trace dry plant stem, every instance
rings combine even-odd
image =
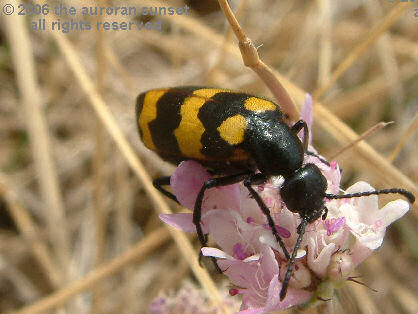
[[[239,42],[239,46],[244,64],[246,66],[251,68],[260,77],[270,90],[285,113],[294,121],[298,119],[298,113],[295,105],[286,90],[281,84],[270,68],[260,60],[257,50],[249,38],[245,34],[239,24],[226,0],[217,0],[226,17],[233,31]]]
[[[342,93],[335,97],[326,101],[325,104],[331,111],[342,119],[349,119],[357,115],[359,111],[371,102],[379,99],[379,97],[383,96],[389,91],[391,82],[387,80],[386,75],[382,75],[357,87]],[[418,66],[416,62],[409,62],[402,66],[400,70],[400,77],[401,81],[406,81],[415,76],[418,70]]]
[[[17,264],[11,263],[7,260],[7,256],[5,257],[2,256],[2,264],[0,273],[2,277],[2,281],[9,281],[13,288],[16,292],[18,300],[28,303],[32,302],[40,297],[40,288],[36,287],[35,283],[30,280],[24,272],[23,273]]]
[[[217,57],[217,61],[209,70],[206,77],[211,78],[216,71],[222,66],[226,53],[226,51],[227,43],[230,42],[233,31],[231,27],[228,27],[227,31],[224,36],[222,45],[219,49]],[[241,16],[247,4],[247,0],[241,0],[239,6],[237,10],[236,16],[237,20],[240,19]]]
[[[63,274],[60,276],[64,281],[67,280],[68,266],[70,256],[68,234],[66,228],[66,224],[65,211],[51,149],[51,143],[47,123],[43,111],[43,105],[41,96],[39,91],[41,90],[37,82],[32,51],[26,25],[23,18],[19,18],[15,13],[3,19],[5,23],[11,48],[18,87],[22,96],[22,102],[25,113],[31,148],[42,197],[45,207],[45,217],[49,232],[49,236],[54,248],[54,253],[58,256],[59,268]],[[17,6],[16,0],[12,0],[8,3]]]
[[[119,249],[121,253],[129,246],[132,230],[132,226],[130,218],[133,202],[133,187],[130,185],[129,170],[122,156],[118,155],[114,157],[117,170],[115,176],[115,188],[116,206],[115,232],[116,242],[120,247]]]
[[[29,245],[32,252],[41,267],[51,283],[53,287],[58,288],[62,282],[61,274],[54,263],[48,248],[46,244],[39,238],[40,232],[35,223],[27,212],[18,201],[16,195],[11,190],[6,182],[5,178],[1,175],[0,180],[0,193],[6,200],[8,204],[8,209],[19,231],[23,236]]]
[[[370,136],[377,131],[390,124],[395,123],[392,121],[390,122],[380,122],[367,130],[363,133],[354,141],[345,146],[340,149],[335,153],[328,158],[328,160],[335,160],[335,158],[351,148],[361,141],[365,140],[366,138]]]
[[[392,272],[388,271],[388,269],[381,259],[374,255],[371,255],[367,260],[365,264],[366,267],[371,276],[369,277],[373,278],[374,273],[376,277],[380,276],[390,282],[390,293],[395,297],[397,301],[407,313],[416,313],[416,309],[418,308],[418,301],[416,297],[412,292],[399,282],[399,278],[396,278]]]
[[[353,36],[346,36],[352,34],[358,34],[367,33],[369,28],[365,26],[358,23],[347,21],[341,21],[337,26],[333,33],[334,35],[332,39],[342,46],[352,46],[353,42]],[[411,60],[416,60],[418,53],[418,44],[414,41],[407,38],[407,36],[397,35],[391,32],[391,41],[397,58]]]
[[[106,240],[105,237],[105,227],[106,223],[105,214],[104,201],[105,178],[105,166],[106,146],[103,126],[100,120],[96,118],[95,133],[95,146],[93,164],[94,188],[94,202],[96,218],[96,233],[97,249],[96,264],[99,265],[103,260]],[[105,58],[103,53],[104,41],[104,32],[98,30],[97,35],[96,49],[97,67],[97,88],[98,92],[102,97],[104,89],[105,63]]]
[[[393,166],[373,148],[365,142],[360,142],[352,148],[353,150],[359,158],[359,162],[365,163],[369,169],[390,186],[397,186],[406,188],[414,194],[418,196],[418,189],[415,183],[411,181],[408,177],[402,174],[397,168]],[[341,143],[349,143],[356,140],[358,136],[356,133],[335,116],[327,109],[325,107],[316,105],[314,108],[314,112],[315,120],[336,139]]]
[[[73,47],[64,35],[58,32],[51,32],[68,64],[83,90],[87,95],[95,111],[119,149],[133,171],[144,185],[145,190],[155,206],[155,209],[160,213],[170,214],[171,211],[157,190],[152,186],[150,177],[127,141],[126,138],[117,124],[112,114],[98,93],[96,88],[83,67]],[[188,262],[199,281],[207,292],[210,299],[214,304],[222,306],[220,295],[214,283],[206,270],[199,265],[197,255],[190,242],[183,232],[167,227],[183,255]],[[50,14],[47,18],[51,18]]]
[[[117,154],[113,157],[116,159],[114,163],[117,170],[115,176],[115,197],[116,218],[114,222],[115,236],[115,241],[118,245],[118,253],[121,253],[128,249],[132,231],[132,225],[130,219],[130,214],[132,209],[133,201],[132,194],[133,188],[130,184],[128,167],[120,154]],[[129,266],[124,269],[122,276],[122,282],[120,286],[123,295],[121,303],[123,305],[124,309],[123,313],[130,313],[129,309],[132,309],[133,304],[138,298],[135,289],[132,289],[133,284],[132,279],[135,273],[134,267]]]
[[[398,155],[408,140],[416,130],[418,126],[418,111],[415,115],[413,120],[410,125],[406,131],[401,137],[393,151],[389,154],[388,161],[392,163],[394,160]]]
[[[105,55],[107,60],[113,68],[118,74],[121,78],[123,82],[123,83],[128,89],[131,97],[134,99],[138,96],[135,90],[135,85],[128,72],[124,67],[111,48],[107,43],[104,47],[104,49]]]
[[[385,33],[378,39],[375,48],[376,52],[378,56],[384,73],[386,78],[389,82],[391,98],[395,101],[398,106],[401,103],[404,93],[401,83],[398,63],[397,63],[390,34],[389,33]],[[365,7],[370,19],[374,24],[383,18],[383,13],[381,5],[379,2],[371,1],[363,1]]]
[[[379,36],[393,25],[398,19],[405,10],[409,7],[409,3],[400,3],[395,6],[382,22],[375,27],[373,29],[366,37],[367,38],[354,48],[351,52],[339,65],[336,70],[332,73],[331,77],[328,81],[313,92],[313,97],[317,99],[321,98],[328,89],[333,86],[336,81],[340,78],[355,61],[357,61],[360,56],[370,45],[374,43]]]
[[[320,32],[319,45],[318,78],[318,84],[322,85],[329,80],[330,75],[331,71],[332,52],[331,35],[331,5],[330,0],[318,0],[319,4],[320,16],[320,27],[319,25]]]
[[[71,298],[77,294],[91,289],[98,285],[102,281],[120,271],[124,269],[127,265],[141,260],[147,257],[148,254],[168,240],[169,234],[166,229],[161,227],[150,234],[123,254],[109,262],[103,264],[89,273],[83,278],[77,281],[71,283],[64,288],[16,312],[20,314],[32,314],[45,312],[59,305],[63,305]]]
[[[371,290],[368,288],[359,284],[353,283],[348,285],[348,288],[356,302],[356,303],[360,310],[360,313],[368,314],[369,313],[377,314],[381,313],[377,307],[375,305],[371,297],[370,292]]]
[[[106,182],[105,168],[106,164],[106,140],[103,126],[99,118],[95,118],[95,146],[93,162],[93,190],[94,206],[96,239],[96,256],[95,265],[98,266],[102,263],[104,259],[106,239],[106,210],[104,202]],[[106,59],[104,54],[105,36],[104,31],[96,31],[96,74],[97,80],[96,84],[99,95],[103,95],[104,89],[104,83],[106,71]],[[93,292],[92,313],[96,314],[100,313],[100,307],[102,291],[101,287],[97,286]],[[102,19],[101,15],[96,19],[100,22]],[[106,5],[106,1],[104,1],[103,5]]]

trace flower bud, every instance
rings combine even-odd
[[[339,251],[334,254],[331,258],[330,263],[328,267],[328,275],[331,280],[335,282],[341,281],[345,281],[349,277],[352,272],[354,268],[351,256],[349,250],[345,250],[343,251]]]

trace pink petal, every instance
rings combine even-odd
[[[193,210],[197,196],[205,181],[211,179],[210,175],[205,169],[202,165],[195,161],[190,160],[182,162],[177,168],[172,175],[170,183],[175,195],[180,203],[185,207]]]
[[[245,310],[249,310],[250,312],[253,308],[255,312],[256,313],[265,313],[264,311],[265,301],[265,297],[257,295],[255,291],[248,289],[244,289],[243,292],[241,308],[240,307],[241,311]],[[257,312],[260,311],[262,312]]]
[[[390,225],[390,224],[403,216],[409,211],[410,207],[409,203],[403,200],[402,201],[401,199],[390,202],[383,207],[380,211],[382,222],[383,222],[382,227],[386,227]]]
[[[241,234],[237,231],[236,222],[237,219],[240,219],[239,215],[234,215],[232,211],[220,209],[216,210],[210,210],[203,218],[204,224],[208,229],[213,238],[217,244],[219,246],[226,252],[232,256],[234,251],[233,249],[235,244],[243,241]]]
[[[226,269],[224,273],[231,281],[235,285],[244,288],[251,288],[253,284],[255,284],[256,273],[258,268],[257,263],[247,263],[243,261],[235,260],[234,261],[228,260],[219,260],[218,263],[222,269]]]
[[[202,165],[195,161],[191,160],[182,162],[177,168],[171,177],[171,186],[178,200],[183,206],[193,210],[195,205],[196,198],[205,182],[212,178]],[[202,214],[208,210],[218,208],[239,210],[240,204],[239,194],[240,195],[238,184],[231,185],[217,188],[212,188],[205,191],[202,207]]]
[[[233,246],[234,255],[237,259],[242,260],[246,259],[248,256],[242,244],[238,242]]]
[[[352,232],[360,243],[365,246],[372,250],[374,250],[378,248],[382,245],[384,236],[385,234],[386,228],[381,229],[376,231],[373,231],[368,227],[365,228],[369,228],[367,232],[361,234],[355,233],[357,232]]]
[[[250,222],[254,222],[260,224],[264,223],[266,219],[266,217],[258,206],[256,201],[252,198],[250,198],[249,193],[247,189],[241,189],[239,199],[240,197],[241,202],[240,207],[240,212],[244,219],[250,220]]]
[[[196,228],[192,220],[194,216],[190,213],[179,213],[177,214],[160,214],[159,217],[162,221],[175,228],[183,231],[188,232],[196,233]],[[203,232],[206,233],[208,232],[204,225],[202,225]]]
[[[357,267],[360,263],[364,261],[367,257],[371,255],[373,251],[358,241],[356,241],[356,242],[353,249],[351,251],[352,255],[351,256],[353,264],[353,268]]]
[[[279,266],[274,254],[273,250],[268,246],[266,245],[262,247],[261,254],[260,265],[262,269],[263,273],[263,277],[266,282],[270,282],[273,277],[278,275],[279,273]]]
[[[264,308],[251,308],[249,309],[244,310],[242,311],[236,313],[238,314],[255,314],[264,313]]]
[[[205,194],[204,200],[202,205],[203,213],[209,210],[214,209],[232,209],[239,212],[240,206],[240,199],[239,197],[240,193],[238,184],[233,184],[235,185],[231,185],[220,187],[212,188],[206,191]]]
[[[289,288],[286,295],[285,299],[282,301],[280,301],[280,292],[282,287],[282,283],[278,281],[278,277],[277,275],[271,280],[268,291],[268,296],[266,306],[263,310],[267,312],[272,311],[283,310],[293,306],[305,303],[309,301],[312,297],[312,293],[301,289],[295,289]]]
[[[228,254],[221,250],[216,248],[208,247],[203,247],[201,250],[203,256],[209,256],[224,259],[230,260],[234,260],[234,258]]]
[[[371,196],[356,198],[351,200],[356,204],[354,208],[357,213],[359,221],[368,224],[373,224],[377,215],[379,211],[378,206],[378,195],[371,195]],[[375,189],[371,185],[366,182],[360,181],[348,188],[346,192],[347,194],[361,192],[369,191],[373,191]]]
[[[316,274],[322,278],[325,278],[327,271],[327,269],[331,259],[331,257],[335,250],[335,243],[330,243],[323,248],[318,254],[315,242],[313,238],[310,238],[308,244],[308,256],[307,261],[308,265]]]

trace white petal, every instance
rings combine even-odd
[[[324,278],[327,272],[327,268],[328,268],[331,257],[335,250],[335,244],[331,243],[324,247],[315,259],[315,253],[316,249],[315,248],[316,244],[312,238],[308,244],[308,266],[320,277]]]
[[[235,259],[233,257],[221,250],[216,248],[208,247],[203,247],[201,250],[201,251],[204,256],[211,256],[213,257],[225,259],[231,260]]]
[[[297,252],[297,253],[295,258],[298,259],[304,257],[306,254],[306,250],[302,249],[299,249]]]
[[[248,257],[243,260],[243,262],[247,262],[258,261],[260,259],[260,255],[259,253]]]
[[[259,237],[259,240],[260,242],[269,246],[275,250],[277,251],[281,251],[281,249],[279,249],[279,245],[277,241],[275,240],[274,236],[270,233],[266,234],[264,234]]]
[[[383,223],[383,226],[386,227],[404,215],[409,211],[410,207],[408,202],[399,199],[394,201],[390,202],[386,205],[380,210],[381,215],[381,219]]]

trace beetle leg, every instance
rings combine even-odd
[[[298,120],[291,128],[291,130],[297,134],[303,128],[304,135],[303,138],[303,143],[304,151],[307,152],[309,140],[309,130],[307,125],[305,121],[303,120]]]
[[[280,293],[280,299],[281,301],[285,298],[287,291],[291,275],[292,275],[293,270],[296,258],[297,252],[300,247],[304,233],[305,233],[305,228],[308,222],[306,218],[307,217],[303,217],[301,222],[299,226],[297,227],[299,234],[289,262],[289,264],[284,278],[282,287]]]
[[[164,177],[160,177],[153,180],[153,186],[163,194],[173,200],[179,204],[180,204],[175,195],[168,191],[163,188],[162,186],[165,186],[170,185],[170,181],[171,177],[169,176],[162,176]]]
[[[202,228],[201,224],[202,204],[205,191],[210,188],[231,185],[237,183],[241,181],[249,175],[249,171],[245,171],[245,172],[228,176],[210,179],[205,182],[200,190],[196,199],[195,205],[193,213],[193,222],[196,227],[197,236],[203,248],[207,246],[207,239],[204,234]],[[222,271],[217,264],[216,258],[212,257],[212,260],[217,270],[222,273]]]
[[[252,196],[255,200],[264,214],[267,218],[268,222],[273,234],[280,245],[287,259],[291,258],[287,250],[283,241],[279,235],[276,228],[274,221],[270,215],[270,211],[262,199],[257,192],[253,189],[252,184],[259,184],[264,183],[267,179],[267,177],[261,173],[252,174],[244,180],[244,184],[247,188]]]

